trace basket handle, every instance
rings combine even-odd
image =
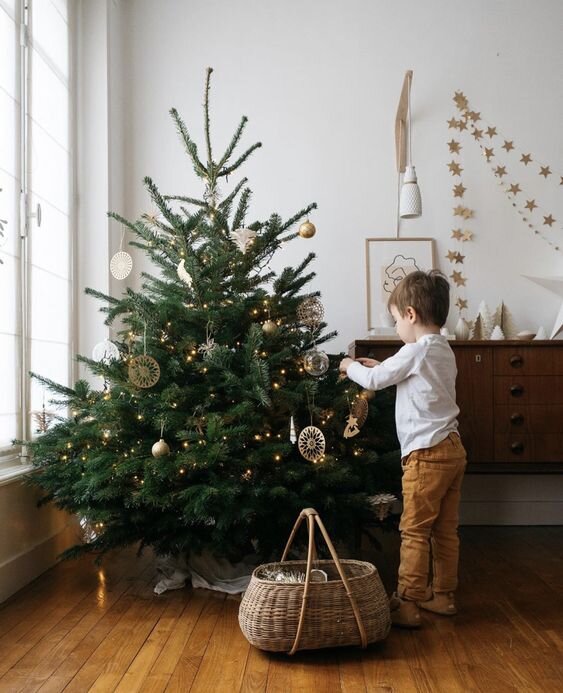
[[[285,561],[296,534],[302,522],[306,517],[308,528],[309,541],[305,582],[302,604],[296,637],[292,648],[288,654],[292,655],[297,651],[302,631],[308,601],[312,563],[316,556],[314,541],[315,522],[317,523],[341,578],[351,605],[358,628],[360,636],[362,649],[367,646],[367,636],[356,601],[353,595],[337,554],[324,525],[316,510],[312,508],[302,510],[295,523],[283,553],[281,561]]]

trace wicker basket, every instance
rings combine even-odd
[[[260,565],[254,572],[239,609],[239,622],[242,632],[250,643],[260,649],[270,651],[283,651],[292,654],[301,649],[316,649],[341,646],[358,645],[365,647],[370,643],[385,639],[390,629],[389,601],[376,569],[371,563],[353,560],[340,560],[317,512],[311,507],[301,512],[293,528],[280,563]],[[307,519],[309,540],[307,561],[285,561],[286,556],[303,519]],[[267,568],[275,569],[281,567],[305,573],[305,583],[284,583],[262,579],[258,576]],[[323,535],[333,560],[316,560],[314,545],[315,521]],[[323,570],[329,575],[327,582],[311,582],[311,571],[314,567]]]

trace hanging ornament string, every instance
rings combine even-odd
[[[321,430],[313,425],[314,392],[312,404],[309,395],[309,387],[306,392],[307,403],[310,415],[310,426],[305,427],[300,433],[298,440],[298,446],[300,454],[307,460],[317,464],[323,457],[325,452],[326,444],[325,438]]]
[[[133,263],[131,255],[123,250],[123,245],[125,233],[125,228],[122,232],[119,251],[112,256],[110,263],[110,270],[112,274],[116,279],[121,280],[125,279],[130,273],[132,269]]]
[[[143,355],[135,356],[130,362],[128,372],[130,381],[139,388],[149,388],[154,386],[160,379],[160,368],[158,363],[153,357],[146,355],[146,323],[145,321],[143,336]]]
[[[348,394],[346,394],[347,401],[349,410],[349,414],[346,421],[347,423],[343,435],[345,439],[353,437],[359,433],[360,429],[358,425],[358,418],[354,414],[352,410],[352,406],[350,402]]]

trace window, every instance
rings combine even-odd
[[[72,292],[71,257],[71,200],[69,31],[68,0],[26,0],[0,0],[0,189],[0,219],[6,221],[0,243],[0,379],[0,467],[18,463],[18,451],[11,446],[12,439],[30,437],[39,427],[35,414],[41,413],[44,402],[47,410],[49,396],[37,382],[30,382],[27,373],[32,370],[66,385],[71,379],[70,349]]]

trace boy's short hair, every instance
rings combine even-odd
[[[424,325],[432,324],[441,327],[446,323],[449,310],[450,296],[450,287],[446,276],[438,270],[432,270],[428,272],[414,271],[403,278],[395,287],[388,300],[388,308],[394,305],[403,317],[408,305],[413,308]]]

